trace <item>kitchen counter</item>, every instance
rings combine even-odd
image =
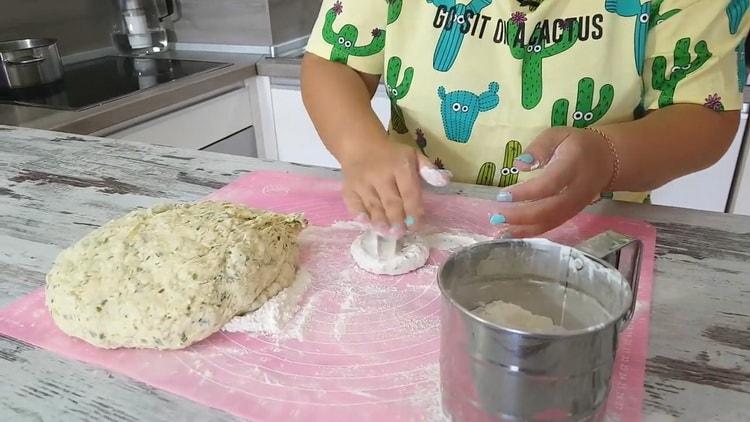
[[[124,125],[133,125],[162,114],[182,108],[208,98],[242,87],[245,80],[256,75],[256,63],[264,57],[257,55],[205,52],[169,51],[149,57],[210,61],[228,63],[228,66],[193,75],[128,95],[93,107],[78,111],[58,110],[39,107],[22,106],[10,104],[0,104],[0,124],[4,124],[82,134],[99,134],[103,131],[113,132]]]
[[[332,171],[226,155],[97,138],[70,136],[58,133],[0,126],[0,308],[41,286],[56,255],[92,229],[138,206],[149,206],[164,200],[198,200],[244,173],[257,170],[282,170],[339,177]],[[658,230],[656,267],[644,405],[647,420],[674,420],[666,415],[684,420],[707,421],[750,420],[750,242],[750,218],[604,201],[591,208],[592,212],[641,219],[653,223]],[[131,380],[123,376],[73,361],[0,335],[0,420],[234,420],[228,415]],[[494,198],[495,188],[457,185],[445,190],[460,195]]]
[[[301,65],[302,59],[299,57],[294,57],[292,58],[265,58],[257,63],[257,71],[259,76],[267,76],[272,78],[291,79],[300,79]]]

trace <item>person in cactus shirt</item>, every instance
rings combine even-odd
[[[750,0],[538,0],[324,0],[303,61],[302,88],[306,107],[325,145],[341,163],[345,178],[344,197],[351,211],[383,233],[398,236],[423,219],[420,174],[438,182],[457,181],[498,187],[498,209],[488,223],[498,225],[504,235],[519,237],[538,235],[568,220],[601,195],[640,202],[647,192],[679,177],[712,165],[726,152],[737,130],[745,80],[744,40],[750,27],[746,14]],[[391,123],[384,129],[369,104],[381,79],[391,102]]]

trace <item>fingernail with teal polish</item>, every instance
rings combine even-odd
[[[526,164],[532,164],[535,160],[533,156],[529,154],[522,154],[515,159]]]
[[[412,216],[407,216],[404,221],[405,225],[411,227],[409,226],[413,226],[416,222],[415,218]]]
[[[497,194],[496,199],[499,202],[512,202],[512,196],[511,192],[502,191]]]
[[[490,223],[493,225],[498,225],[505,224],[506,222],[506,217],[500,214],[495,214],[490,217]]]

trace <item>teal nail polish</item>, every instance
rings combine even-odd
[[[416,222],[415,218],[411,216],[407,216],[404,221],[404,222],[406,225],[407,226],[413,226]]]
[[[522,154],[515,159],[526,164],[532,164],[535,160],[533,156],[529,154]]]
[[[495,214],[490,217],[490,223],[493,225],[498,225],[505,224],[506,222],[506,217],[500,214]]]
[[[512,202],[512,194],[509,192],[502,191],[497,194],[496,199],[499,202]]]

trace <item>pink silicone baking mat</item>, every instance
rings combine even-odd
[[[0,332],[67,357],[97,365],[248,420],[261,421],[412,421],[441,420],[439,389],[439,318],[440,294],[435,281],[437,266],[446,257],[444,252],[434,251],[426,268],[400,277],[377,277],[358,270],[349,257],[348,247],[359,231],[351,225],[333,223],[349,219],[340,198],[340,182],[272,172],[256,172],[244,176],[210,196],[211,200],[226,200],[281,212],[303,212],[313,226],[301,239],[301,263],[312,275],[312,282],[301,302],[301,307],[280,336],[252,336],[247,334],[221,332],[185,350],[166,352],[146,350],[99,350],[56,329],[45,307],[43,289],[39,289],[0,311]],[[645,251],[634,319],[622,334],[607,409],[607,421],[641,421],[645,361],[647,353],[656,230],[645,222],[582,214],[546,237],[571,245],[610,228],[644,240]],[[427,195],[428,223],[441,229],[490,234],[488,217],[496,206],[493,202],[456,196]]]

